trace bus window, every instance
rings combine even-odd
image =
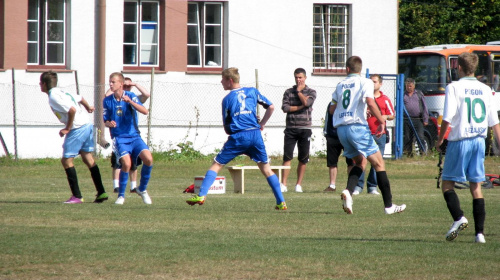
[[[458,81],[459,80],[458,67],[458,57],[456,56],[450,56],[449,59],[449,63],[450,75],[451,81],[448,82],[454,81]]]
[[[421,54],[417,55],[399,55],[399,73],[405,74],[405,77],[409,77],[415,79],[416,83],[416,88],[421,90],[425,95],[429,94],[444,93],[447,77],[447,68],[444,56],[437,54]]]
[[[500,53],[492,53],[490,56],[492,66],[493,65],[492,69],[493,77],[493,87],[492,85],[493,90],[497,92],[500,91]]]

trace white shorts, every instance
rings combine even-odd
[[[468,138],[457,141],[449,141],[447,145],[446,153],[442,176],[442,180],[458,182],[463,182],[467,181],[475,183],[482,182],[485,180],[485,171],[484,167],[485,151],[485,139],[481,137],[476,137],[474,138]]]
[[[361,154],[366,158],[371,155],[375,153],[379,150],[378,146],[373,137],[367,125],[355,124],[349,125],[342,125],[337,128],[337,132],[340,140],[344,148],[344,156],[348,158],[353,158]]]

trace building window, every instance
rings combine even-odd
[[[327,73],[345,73],[345,63],[349,55],[349,5],[314,5],[313,48],[313,71],[316,73],[326,72]]]
[[[146,66],[153,67],[158,66],[159,56],[159,17],[160,5],[159,1],[146,1],[138,0],[136,1],[125,1],[124,6],[124,27],[123,50],[123,62],[124,66]]]
[[[28,3],[28,65],[65,65],[66,41],[66,0],[29,0]]]
[[[221,69],[223,61],[223,2],[188,2],[188,31],[187,54],[188,52],[187,63],[188,67],[195,68],[202,68],[206,70],[214,69]]]

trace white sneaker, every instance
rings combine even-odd
[[[446,239],[447,241],[451,241],[455,239],[458,235],[460,231],[468,227],[468,221],[463,215],[459,220],[454,222],[449,230],[446,235]]]
[[[352,195],[359,195],[360,193],[360,192],[356,190],[354,191],[353,191]]]
[[[147,192],[147,190],[146,190],[142,192],[141,191],[137,189],[137,193],[142,199],[145,204],[152,204],[151,198],[150,197]]]
[[[376,195],[380,195],[380,193],[376,190],[372,190],[374,191],[370,191],[368,194]]]
[[[287,188],[284,184],[280,183],[281,192],[283,192],[281,193],[287,192]]]
[[[119,196],[115,202],[115,204],[122,205],[124,204],[124,197],[120,196],[120,198]]]
[[[341,196],[341,200],[343,200],[343,207],[344,211],[348,214],[352,214],[353,213],[352,208],[353,201],[351,196],[348,190],[346,189],[342,192]]]
[[[476,243],[486,243],[484,235],[481,233],[480,233],[476,235],[475,240]]]
[[[302,193],[303,191],[301,185],[297,184],[295,187],[295,192],[297,192]]]
[[[390,215],[391,214],[403,212],[406,208],[406,206],[405,204],[399,205],[392,204],[392,206],[390,207],[385,208],[385,213]]]

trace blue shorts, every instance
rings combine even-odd
[[[342,125],[337,127],[337,131],[339,139],[344,148],[344,156],[348,158],[353,158],[361,154],[366,158],[371,155],[375,153],[379,150],[378,146],[371,134],[370,130],[367,125],[357,124],[352,124],[350,125]]]
[[[254,161],[258,163],[267,163],[269,162],[267,154],[260,130],[255,128],[254,130],[246,131],[239,132],[229,136],[227,140],[222,149],[214,159],[218,163],[224,165],[228,163],[237,156],[244,154],[250,157]]]
[[[485,140],[481,137],[476,137],[474,138],[468,138],[457,141],[449,141],[447,145],[444,165],[443,167],[442,180],[458,182],[463,182],[467,181],[475,183],[481,182],[485,180],[485,171],[484,167],[485,151]]]
[[[79,128],[71,130],[65,137],[63,145],[63,158],[73,158],[79,155],[80,151],[87,152],[93,152],[95,147],[94,148],[93,133],[93,124],[87,124]]]
[[[115,153],[117,161],[117,167],[119,166],[121,169],[121,164],[119,163],[119,159],[124,156],[129,155],[131,156],[132,164],[138,165],[138,158],[140,153],[144,150],[149,150],[149,148],[140,136],[134,137],[116,137],[112,140],[114,145],[113,152]]]

